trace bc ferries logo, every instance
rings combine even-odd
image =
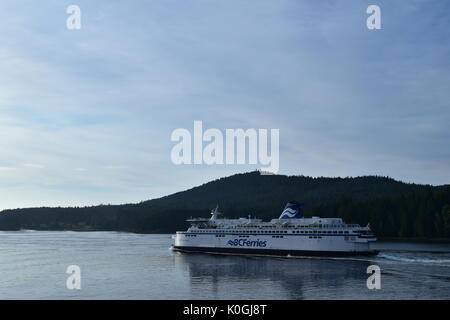
[[[292,202],[288,202],[286,206],[280,216],[279,219],[285,219],[302,218],[303,216],[301,209],[302,204],[301,203],[290,201]]]
[[[230,240],[228,241],[228,245],[233,246],[237,246],[244,247],[242,246],[251,247],[266,247],[267,243],[267,241],[260,241],[259,239],[254,241],[245,239],[233,239],[235,240]]]

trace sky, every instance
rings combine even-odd
[[[408,182],[438,185],[450,183],[450,2],[442,0],[337,1],[289,0],[137,0],[133,1],[93,0],[2,0],[0,8],[0,209],[42,206],[76,206],[138,202],[180,191],[224,176],[258,169],[260,165],[175,165],[169,156],[175,143],[169,139],[176,128],[193,129],[194,120],[202,120],[204,128],[259,128],[280,130],[280,175],[339,176],[382,175]],[[381,30],[368,30],[366,8],[374,3],[381,8]],[[68,5],[78,5],[81,10],[81,30],[69,30],[66,26]]]

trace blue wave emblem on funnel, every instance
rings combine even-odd
[[[294,202],[288,202],[285,207],[279,218],[280,219],[296,219],[303,218],[302,203]]]

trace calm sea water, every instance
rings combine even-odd
[[[376,244],[381,251],[378,257],[342,259],[249,257],[174,253],[169,249],[172,242],[171,235],[145,235],[110,232],[57,232],[21,231],[17,232],[0,232],[0,299],[450,299],[450,246],[446,244],[396,243],[385,242]],[[370,290],[366,288],[367,267],[373,263],[381,267],[381,290]],[[81,290],[69,290],[66,286],[67,277],[66,270],[69,265],[78,265],[81,269]]]

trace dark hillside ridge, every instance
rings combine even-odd
[[[317,215],[325,217],[341,217],[350,223],[370,224],[378,236],[413,238],[450,238],[450,186],[434,186],[405,183],[386,177],[372,176],[341,178],[271,175],[262,175],[257,171],[230,176],[212,181],[197,187],[160,198],[146,201],[136,204],[106,205],[78,208],[37,208],[6,210],[0,213],[0,230],[36,229],[41,230],[108,230],[149,233],[156,232],[172,232],[185,229],[187,225],[185,219],[190,217],[209,216],[210,210],[218,204],[225,216],[230,218],[250,215],[267,220],[278,217],[286,202],[294,200],[306,203],[305,212],[306,216]]]

